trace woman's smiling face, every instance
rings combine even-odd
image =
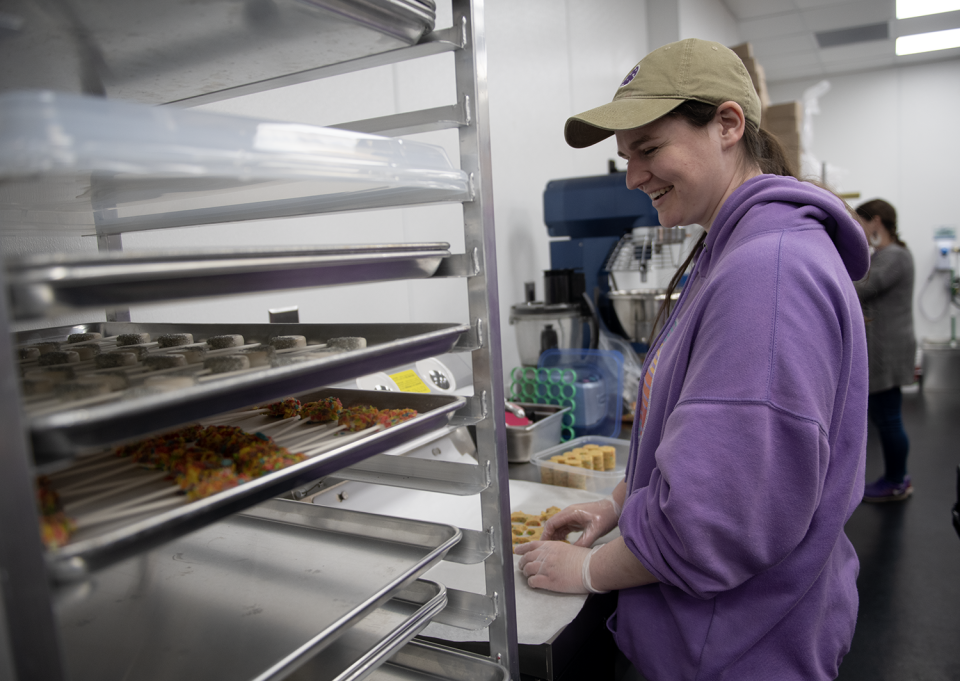
[[[639,189],[649,195],[663,227],[668,227],[698,224],[709,230],[726,198],[743,180],[736,181],[737,159],[730,155],[730,145],[725,141],[722,117],[720,113],[704,128],[694,127],[680,116],[668,115],[639,128],[616,132],[619,155],[627,161],[627,174],[626,181],[628,189]]]

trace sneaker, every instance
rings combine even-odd
[[[910,496],[913,492],[910,476],[906,476],[902,482],[898,483],[894,483],[889,481],[884,477],[879,478],[876,482],[866,485],[863,498],[863,502],[875,503],[897,501],[901,501]]]

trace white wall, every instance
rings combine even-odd
[[[814,118],[814,139],[811,151],[817,158],[843,170],[828,176],[837,192],[860,192],[860,199],[850,200],[853,205],[878,197],[893,203],[898,212],[898,231],[914,255],[916,270],[914,317],[917,339],[947,339],[950,333],[949,315],[931,322],[924,313],[935,318],[946,308],[945,277],[939,274],[923,289],[933,269],[935,249],[932,234],[941,225],[951,225],[960,230],[960,205],[953,194],[957,189],[956,159],[960,156],[960,132],[956,124],[956,113],[960,108],[960,61],[954,60],[828,78],[832,88],[819,101],[822,113]],[[797,81],[770,85],[772,102],[799,100],[804,90],[818,81]]]
[[[508,323],[510,306],[523,300],[523,282],[534,280],[542,298],[542,272],[550,268],[548,242],[542,211],[542,194],[548,180],[606,173],[607,160],[616,156],[613,141],[585,150],[570,149],[563,140],[563,126],[567,116],[608,102],[622,78],[646,52],[645,2],[633,0],[488,0],[485,13],[488,60],[488,87],[504,371],[520,364],[513,329]],[[442,280],[270,294],[208,302],[133,308],[134,321],[266,322],[268,308],[299,305],[303,322],[465,322],[465,281]],[[205,110],[323,125],[454,103],[452,55],[438,56],[208,105]],[[459,204],[410,209],[303,218],[124,235],[124,249],[196,245],[263,243],[264,235],[277,244],[338,243],[428,240],[449,240],[455,253],[462,250],[462,215]],[[444,145],[454,163],[458,163],[455,131],[415,136],[416,140]],[[438,2],[438,27],[451,24],[448,5]]]
[[[733,46],[741,42],[740,33],[735,18],[720,0],[682,0],[677,4],[679,19],[679,39],[698,38],[718,42],[728,46]]]

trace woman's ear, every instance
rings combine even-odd
[[[728,101],[718,106],[714,120],[719,123],[720,138],[722,147],[726,149],[735,145],[743,136],[745,129],[746,122],[744,113],[740,105],[732,101]]]

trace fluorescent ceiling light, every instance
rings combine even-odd
[[[901,19],[942,13],[960,10],[960,0],[896,0],[896,15],[897,19]]]
[[[960,47],[960,29],[945,30],[899,37],[896,41],[896,55],[905,55]]]

